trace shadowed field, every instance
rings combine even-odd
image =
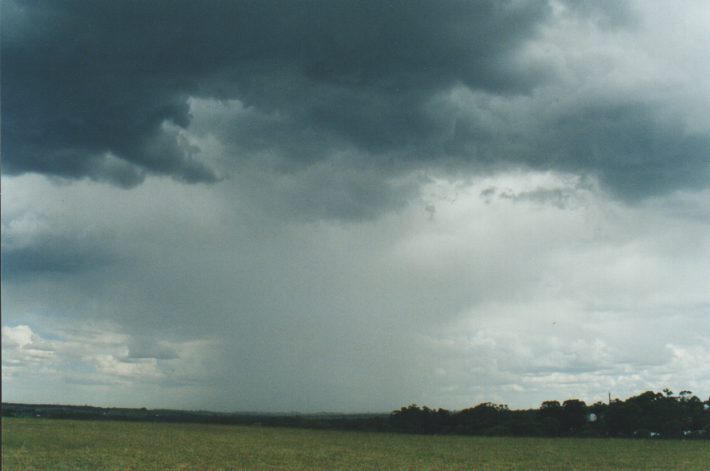
[[[2,418],[3,470],[159,470],[176,469],[218,470],[241,469],[360,469],[557,470],[707,470],[710,462],[710,444],[706,441],[592,439],[503,438],[444,436],[423,436],[396,434],[305,430],[261,427],[67,420]]]

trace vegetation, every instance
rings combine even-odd
[[[2,408],[2,417],[70,419],[91,420],[110,420],[212,424],[229,425],[255,425],[303,428],[380,431],[389,429],[389,419],[387,414],[294,414],[240,413],[224,413],[205,411],[193,411],[137,408],[107,408],[87,406],[3,403]]]
[[[710,448],[705,441],[685,440],[646,440],[432,436],[405,434],[328,431],[256,426],[236,426],[118,421],[86,421],[33,418],[3,418],[2,425],[3,470],[170,470],[189,469],[212,470],[261,469],[345,469],[514,470],[706,470],[710,459]]]
[[[683,391],[676,395],[665,389],[662,394],[649,391],[627,399],[589,405],[576,399],[543,402],[539,409],[511,410],[505,405],[485,403],[459,411],[438,410],[412,405],[400,409],[390,414],[336,414],[284,415],[136,409],[46,405],[3,404],[2,413],[4,417],[33,417],[75,419],[197,423],[231,425],[258,425],[320,429],[375,431],[391,431],[420,434],[536,437],[588,437],[710,439],[710,401],[703,402],[689,391]]]
[[[667,389],[663,393],[646,392],[623,401],[615,400],[607,404],[601,402],[588,406],[583,401],[572,399],[565,401],[561,404],[557,401],[544,401],[538,410],[509,410],[507,406],[485,403],[457,412],[451,412],[441,409],[437,410],[411,405],[393,413],[391,417],[391,424],[394,430],[411,433],[516,436],[652,438],[710,438],[710,402],[703,402],[689,391],[683,391],[677,396]]]

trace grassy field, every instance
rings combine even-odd
[[[3,470],[158,470],[305,469],[520,470],[710,470],[710,441],[503,438],[423,436],[377,433],[364,433],[215,425],[77,421],[69,420],[2,418]]]

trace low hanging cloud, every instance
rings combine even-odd
[[[668,59],[653,28],[663,9],[656,11],[634,2],[605,2],[591,6],[578,2],[298,2],[211,2],[207,4],[148,2],[28,2],[13,0],[6,3],[3,16],[4,171],[7,175],[34,172],[69,178],[90,178],[132,188],[150,175],[167,175],[187,183],[214,183],[227,177],[238,187],[259,177],[293,181],[304,199],[317,200],[308,181],[316,166],[327,165],[345,175],[344,188],[326,190],[357,200],[365,193],[355,181],[368,179],[369,210],[342,206],[315,212],[322,217],[366,218],[400,204],[412,194],[392,183],[414,169],[481,173],[509,166],[587,174],[596,177],[617,197],[635,200],[679,189],[705,187],[708,180],[708,121],[691,123],[672,107],[679,101],[675,89],[697,82],[692,57],[672,70],[658,68]],[[670,32],[664,40],[680,46],[685,37]],[[687,33],[702,42],[701,30],[690,28]],[[632,67],[636,64],[650,74],[639,78]],[[707,90],[697,99],[710,100]],[[701,16],[705,7],[693,4]]]
[[[473,87],[504,91],[529,88],[531,78],[516,68],[513,58],[515,50],[545,14],[546,6],[532,2],[504,3],[494,2],[427,4],[364,2],[307,2],[289,5],[282,2],[212,2],[198,5],[193,2],[152,3],[124,2],[35,2],[11,1],[4,9],[3,97],[5,112],[5,168],[8,173],[37,172],[53,175],[104,179],[128,187],[141,181],[145,172],[170,175],[188,182],[216,181],[216,171],[164,132],[163,124],[189,127],[190,117],[187,100],[190,96],[240,100],[267,113],[282,112],[291,123],[302,121],[301,128],[313,128],[316,134],[332,134],[374,151],[400,145],[427,123],[419,109],[430,94],[461,80]],[[121,160],[122,166],[106,163],[107,154]]]

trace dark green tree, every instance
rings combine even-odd
[[[575,434],[580,431],[587,421],[587,417],[589,413],[586,403],[580,400],[574,399],[569,399],[564,402],[562,407],[561,424],[562,429],[565,434]]]

